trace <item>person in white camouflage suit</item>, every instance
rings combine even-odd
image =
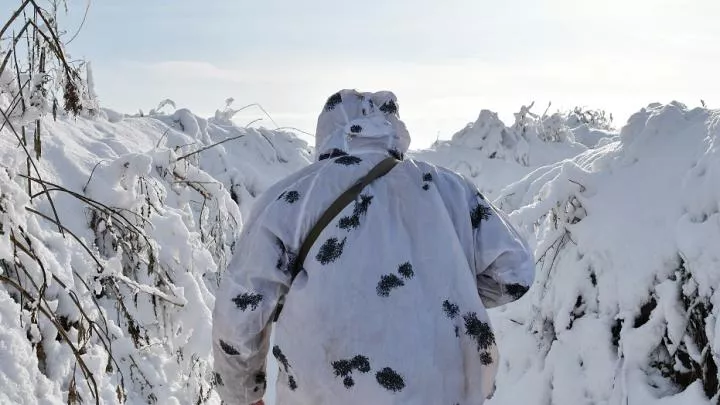
[[[492,392],[498,361],[496,341],[486,310],[518,299],[529,289],[534,277],[534,258],[527,245],[503,215],[470,182],[455,172],[423,162],[404,158],[411,139],[399,116],[397,100],[392,92],[364,93],[346,89],[329,97],[319,118],[316,136],[318,161],[272,186],[255,203],[215,300],[213,341],[216,388],[227,405],[261,404],[266,385],[266,359],[269,349],[278,361],[277,403],[281,405],[400,405],[481,405]],[[329,204],[388,155],[401,160],[388,174],[374,181],[324,229],[312,247],[296,279],[291,283],[291,266],[305,238]],[[284,308],[275,324],[275,343],[271,349],[269,340],[275,311],[283,298]]]

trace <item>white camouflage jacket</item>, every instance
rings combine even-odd
[[[534,260],[527,246],[502,213],[493,207],[470,182],[454,172],[418,161],[405,160],[369,186],[326,227],[310,251],[301,272],[290,287],[290,267],[306,235],[332,201],[389,154],[401,158],[411,141],[403,123],[398,118],[396,98],[391,92],[363,93],[345,89],[329,98],[319,119],[317,134],[319,161],[273,186],[259,198],[238,242],[234,258],[223,278],[214,309],[213,341],[217,388],[227,405],[248,405],[262,398],[265,390],[265,360],[269,349],[278,361],[277,403],[283,405],[352,405],[357,404],[480,405],[491,392],[498,363],[496,341],[486,310],[518,299],[528,290],[534,278]],[[268,347],[273,315],[282,296],[285,306],[275,327],[275,345]]]

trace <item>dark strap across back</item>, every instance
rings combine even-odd
[[[298,274],[302,271],[304,262],[311,248],[321,233],[340,212],[352,202],[356,200],[364,188],[372,182],[390,172],[399,162],[395,157],[388,157],[381,161],[347,190],[340,195],[326,210],[311,229],[302,244],[291,270],[291,285]],[[282,309],[282,303],[280,303],[276,311],[274,319],[276,322]]]

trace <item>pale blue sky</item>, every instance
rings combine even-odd
[[[98,93],[104,106],[125,112],[147,111],[167,97],[203,116],[210,116],[226,97],[235,97],[237,106],[259,101],[281,126],[295,126],[314,133],[315,117],[328,95],[341,88],[396,91],[400,101],[401,114],[413,134],[415,148],[428,146],[436,137],[447,138],[477,116],[481,109],[493,109],[508,122],[523,103],[537,102],[536,112],[542,113],[550,100],[554,109],[584,105],[608,109],[624,122],[628,115],[652,101],[667,102],[674,99],[696,106],[702,97],[711,106],[720,107],[720,23],[720,1],[716,0],[546,0],[445,0],[365,0],[361,1],[233,0],[94,0],[83,32],[69,47],[73,57],[87,58],[93,63]],[[73,32],[81,17],[85,1],[71,0],[67,29]],[[256,110],[237,118],[242,124],[262,115]]]

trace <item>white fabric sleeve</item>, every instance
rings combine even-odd
[[[262,225],[262,218],[251,218],[259,220],[247,224],[236,246],[235,254],[221,280],[221,284],[216,298],[213,316],[213,348],[216,389],[226,405],[249,405],[262,399],[266,385],[266,368],[265,361],[268,350],[272,319],[280,298],[287,292],[290,282],[290,258],[281,240]]]
[[[475,253],[475,267],[478,290],[484,304],[488,308],[500,306],[514,301],[522,297],[529,289],[535,277],[535,264],[533,254],[529,248],[527,243],[510,223],[506,215],[496,208],[479,193],[475,191],[470,203]]]

